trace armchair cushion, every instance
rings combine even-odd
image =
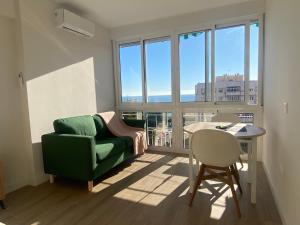
[[[101,161],[111,157],[119,153],[124,152],[127,148],[126,143],[123,139],[119,138],[104,138],[106,139],[99,140],[96,142],[95,149],[97,159],[97,163],[100,163]]]
[[[81,116],[73,117],[58,119],[53,122],[55,132],[58,134],[71,134],[89,136],[96,136],[97,133],[94,121],[92,116],[87,115],[85,116]]]
[[[125,142],[127,148],[133,148],[133,139],[131,137],[127,136],[120,136],[122,137],[117,137],[121,139]]]
[[[95,125],[97,133],[96,138],[97,140],[108,137],[114,137],[109,130],[106,125],[102,118],[98,115],[94,115],[93,118]]]

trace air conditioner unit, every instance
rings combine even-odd
[[[57,26],[58,27],[65,30],[88,38],[92,38],[94,36],[95,32],[95,24],[92,22],[73,13],[65,9],[61,8],[57,9],[56,9],[54,13]]]

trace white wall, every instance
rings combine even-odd
[[[300,71],[299,67],[300,57],[300,31],[299,26],[300,16],[299,12],[300,6],[300,0],[267,0],[266,5],[266,38],[265,52],[264,113],[264,118],[267,134],[264,140],[265,143],[263,155],[263,162],[277,202],[281,216],[287,225],[298,225],[300,222],[299,206],[300,198],[300,175],[299,162],[300,158],[299,143],[299,132],[300,122],[299,118],[300,112],[300,91],[299,87],[300,81]],[[288,114],[284,113],[283,102],[288,102]]]
[[[217,22],[221,23],[228,19],[229,20],[242,17],[251,15],[260,14],[264,12],[264,0],[256,0],[258,1],[253,1],[237,4],[216,8],[210,9],[188,14],[181,15],[173,17],[155,20],[147,22],[124,26],[113,28],[111,30],[111,35],[113,39],[120,39],[142,35],[150,35],[154,33],[161,32],[166,32],[173,31],[177,29],[188,28],[194,29],[196,27]]]
[[[0,15],[11,18],[15,18],[16,15],[15,10],[15,3],[14,5],[15,1],[13,0],[0,0]]]
[[[43,169],[41,149],[41,135],[53,131],[53,120],[64,117],[89,114],[114,109],[114,91],[112,65],[112,54],[111,43],[108,31],[96,25],[96,36],[92,39],[86,39],[68,32],[55,28],[53,10],[59,6],[48,0],[43,1],[29,0],[20,0],[19,4],[24,62],[24,73],[26,85],[28,113],[29,117],[31,149],[29,152],[29,161],[31,165],[31,184],[38,184],[46,179]]]
[[[0,160],[4,163],[5,186],[5,190],[8,192],[12,191],[28,183],[28,165],[25,147],[25,135],[23,123],[23,118],[21,102],[22,101],[20,87],[18,82],[17,57],[16,23],[15,19],[0,16],[0,97]],[[0,8],[3,6],[2,1],[0,3]]]

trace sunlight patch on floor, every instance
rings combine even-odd
[[[211,209],[210,218],[219,220],[220,219],[221,219],[225,211],[226,207],[226,206],[215,204],[214,203],[211,207]]]
[[[145,154],[143,155],[138,158],[137,157],[137,161],[141,160],[142,161],[151,163],[149,162],[155,162],[167,156],[163,155],[164,154]]]
[[[140,179],[126,188],[115,194],[114,197],[125,200],[133,202],[140,202],[138,203],[154,206],[156,206],[162,202],[169,195],[173,192],[183,183],[189,178],[175,175],[164,173],[172,167],[168,165],[163,165],[158,168],[146,176]]]
[[[173,158],[170,162],[169,160],[168,165],[175,165],[180,162],[183,163],[184,163],[184,159],[186,158],[180,157],[177,157]]]
[[[243,169],[240,164],[240,163],[237,164],[238,170],[241,171],[247,172],[248,170],[248,163],[247,162],[243,162]]]
[[[142,169],[151,164],[151,162],[143,162],[136,160],[135,162],[130,165],[130,166],[123,169],[122,171],[132,172],[136,172]]]
[[[38,225],[42,224],[38,221],[35,222],[30,225]]]
[[[182,197],[188,194],[190,188],[188,187],[181,193],[180,194],[178,197]]]
[[[149,165],[151,163],[140,162],[136,162],[114,175],[104,180],[98,184],[94,186],[92,193],[97,193],[109,187],[117,182],[121,181],[126,178]]]

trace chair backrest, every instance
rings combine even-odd
[[[234,136],[224,131],[211,129],[205,129],[195,132],[192,136],[191,143],[191,147],[193,155],[197,159],[202,163],[209,165],[223,167],[227,167],[231,165],[238,160],[240,152],[240,146],[238,142]]]
[[[240,118],[235,114],[231,113],[220,113],[216,114],[213,118],[212,116],[212,122],[224,122],[239,123],[241,122]]]

